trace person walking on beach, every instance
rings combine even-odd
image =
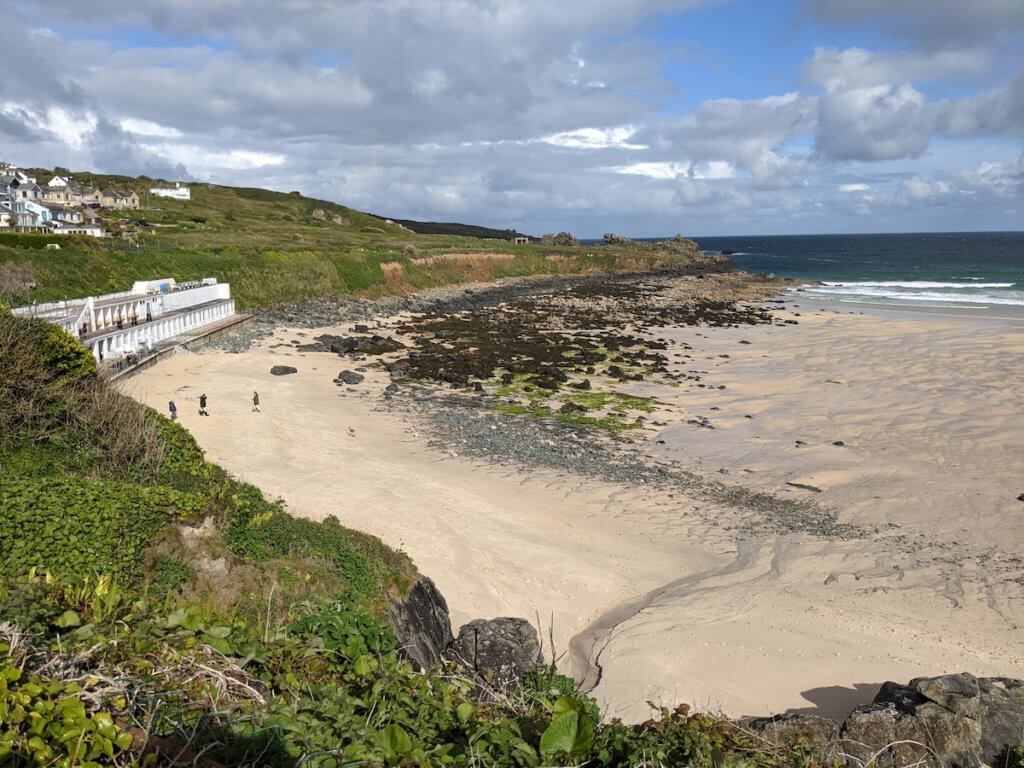
[[[207,410],[207,397],[205,393],[202,393],[199,399],[199,415],[208,416],[209,414]]]
[[[252,397],[252,412],[259,413],[260,411],[260,401],[258,392],[254,390]]]
[[[168,403],[169,416],[171,421],[177,421],[177,409],[176,405],[173,400]]]

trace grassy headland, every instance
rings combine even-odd
[[[599,246],[515,245],[508,241],[449,235],[419,235],[404,227],[330,202],[260,189],[191,184],[191,201],[164,199],[148,194],[154,180],[78,173],[76,177],[81,183],[135,189],[142,201],[141,211],[103,211],[104,226],[116,233],[130,233],[130,239],[59,238],[31,235],[0,235],[0,261],[32,265],[37,286],[32,295],[38,302],[124,290],[135,280],[171,276],[183,281],[210,275],[231,283],[240,308],[261,308],[308,298],[333,295],[375,296],[404,293],[445,284],[529,275],[642,269],[668,265],[680,259],[679,252],[635,248],[629,245]],[[61,251],[45,250],[47,242],[61,242]],[[35,175],[44,180],[49,172],[39,169]],[[132,225],[144,219],[151,227]]]

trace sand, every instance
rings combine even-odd
[[[378,406],[387,375],[371,371],[359,387],[339,389],[331,381],[345,362],[326,354],[301,354],[271,345],[319,332],[282,330],[250,353],[182,353],[122,384],[126,391],[159,409],[174,398],[186,425],[215,462],[285,501],[292,513],[318,519],[330,514],[407,552],[447,597],[455,626],[474,618],[516,614],[538,621],[553,635],[561,668],[586,679],[609,715],[643,720],[654,706],[688,703],[738,716],[797,710],[838,717],[871,698],[882,681],[958,671],[1024,677],[1024,586],[1009,579],[1022,568],[1010,560],[1024,549],[1024,427],[1021,387],[1024,323],[884,313],[857,315],[799,309],[798,326],[671,331],[696,349],[680,367],[706,371],[705,381],[726,390],[639,385],[632,391],[657,395],[681,421],[642,438],[641,450],[727,481],[796,498],[808,496],[839,511],[841,521],[882,531],[833,542],[803,534],[749,535],[735,510],[696,498],[663,495],[554,473],[497,468],[428,446],[417,424]],[[268,374],[272,364],[294,364],[300,373],[277,378]],[[703,429],[684,422],[691,415],[707,416],[717,429]],[[199,393],[209,395],[210,418],[196,415]],[[252,390],[259,390],[264,412],[249,413]],[[820,492],[793,487],[787,481],[817,487]]]

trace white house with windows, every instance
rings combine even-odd
[[[189,201],[191,197],[190,193],[190,189],[187,185],[183,186],[180,182],[176,182],[174,187],[156,187],[149,190],[151,194],[158,197],[174,199],[185,201]]]
[[[60,326],[90,349],[99,362],[116,362],[132,355],[141,357],[158,349],[212,330],[235,316],[235,306],[228,283],[217,283],[216,278],[205,278],[200,281],[178,283],[172,278],[151,281],[139,281],[127,292],[22,307],[14,310],[16,316],[38,318]]]

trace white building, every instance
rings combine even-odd
[[[129,355],[145,355],[158,347],[196,336],[233,317],[236,311],[229,284],[217,282],[216,278],[206,278],[201,281],[178,283],[172,278],[136,282],[130,291],[81,299],[34,305],[15,309],[13,314],[23,317],[35,317],[58,325],[84,343],[100,362],[117,361]]]
[[[185,201],[191,200],[190,189],[188,186],[182,186],[180,182],[176,182],[174,188],[158,187],[150,189],[150,194],[158,197],[169,198]]]

